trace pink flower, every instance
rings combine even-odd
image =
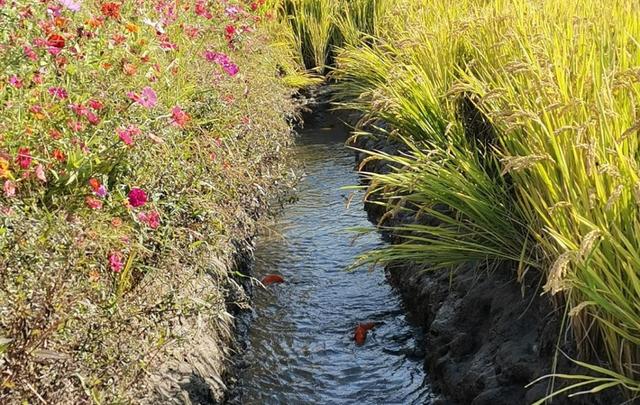
[[[121,253],[117,252],[115,252],[110,254],[108,258],[109,264],[110,267],[113,272],[117,273],[121,272],[124,267],[123,257]]]
[[[146,224],[148,226],[153,229],[157,229],[159,227],[160,223],[160,217],[157,211],[149,211],[148,213],[142,212],[138,213],[138,218],[141,222]]]
[[[190,116],[178,106],[174,106],[172,110],[172,124],[181,128],[184,128],[187,123],[190,119]]]
[[[239,70],[238,66],[232,63],[229,64],[222,67],[227,73],[230,76],[235,76],[239,71]]]
[[[70,130],[74,132],[80,132],[84,130],[84,125],[79,121],[69,120],[67,123],[69,127]]]
[[[89,122],[90,124],[95,125],[99,124],[100,120],[100,118],[94,113],[90,111],[85,112],[85,116]]]
[[[88,196],[85,199],[85,201],[86,205],[91,209],[97,210],[102,208],[102,202],[94,197]]]
[[[203,17],[207,19],[211,19],[213,17],[212,13],[208,10],[206,4],[204,0],[197,0],[195,6],[195,13],[199,16]]]
[[[8,79],[9,84],[16,88],[20,88],[24,85],[23,84],[22,80],[15,75],[13,75]]]
[[[73,12],[77,12],[80,11],[81,7],[81,3],[79,1],[69,0],[60,0],[60,4],[69,10]]]
[[[240,14],[242,10],[239,8],[235,6],[230,6],[225,9],[225,13],[229,16],[231,17],[235,17],[239,14]]]
[[[147,87],[143,88],[140,98],[139,97],[138,103],[142,105],[144,107],[149,109],[155,107],[157,103],[157,96],[154,90],[151,88],[147,86]]]
[[[42,164],[38,164],[35,170],[36,176],[38,179],[44,183],[48,182],[47,181],[47,180],[43,165]]]
[[[16,190],[15,185],[12,181],[8,180],[7,179],[4,183],[3,188],[5,196],[9,198],[15,196],[15,194]]]
[[[71,106],[70,104],[70,109],[76,114],[80,116],[85,116],[88,111],[88,109],[84,106],[81,104],[72,104]]]
[[[134,207],[139,207],[145,205],[147,201],[147,196],[143,189],[133,187],[130,191],[128,195],[128,200],[131,206]]]
[[[215,52],[208,50],[204,52],[204,56],[207,61],[214,62],[220,66],[226,71],[229,76],[235,76],[239,71],[238,66],[231,61],[228,56],[222,53]]]
[[[25,56],[32,61],[37,61],[38,59],[38,57],[36,53],[32,48],[28,46],[24,46],[23,49]]]
[[[133,145],[134,142],[132,137],[140,135],[142,133],[140,129],[132,125],[125,129],[123,128],[117,130],[117,133],[119,137],[125,144],[129,146]]]
[[[61,99],[65,99],[69,96],[67,92],[64,88],[60,87],[50,87],[48,90],[49,94],[55,98]]]
[[[16,159],[16,161],[21,168],[25,170],[28,169],[31,164],[32,160],[32,158],[30,154],[30,151],[28,147],[21,147],[18,151],[18,155]]]

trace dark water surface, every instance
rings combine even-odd
[[[340,125],[331,127],[306,130],[299,138],[296,153],[305,165],[306,177],[299,186],[299,201],[286,207],[275,226],[274,235],[261,237],[257,245],[255,277],[273,273],[282,275],[287,282],[256,291],[244,363],[247,367],[241,370],[234,403],[249,404],[429,404],[432,397],[422,365],[422,359],[415,354],[417,330],[407,322],[398,296],[386,282],[381,268],[369,273],[366,269],[350,272],[344,271],[359,253],[383,243],[376,234],[366,235],[353,243],[353,235],[344,229],[351,227],[371,226],[362,207],[361,196],[356,195],[348,209],[345,204],[349,193],[339,188],[358,183],[354,170],[353,152],[344,147],[346,132]],[[380,321],[381,326],[369,332],[365,346],[356,346],[353,339],[354,328],[359,322]]]

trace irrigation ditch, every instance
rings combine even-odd
[[[344,271],[360,252],[385,243],[399,243],[399,236],[384,230],[379,235],[354,245],[345,231],[347,227],[381,225],[386,227],[409,223],[435,223],[433,218],[388,214],[383,205],[373,203],[380,196],[369,195],[363,203],[361,194],[351,198],[341,187],[364,181],[356,171],[383,173],[392,169],[383,161],[366,159],[368,149],[394,154],[403,153],[402,145],[382,136],[351,138],[347,147],[348,129],[361,118],[356,113],[331,111],[328,90],[322,87],[306,97],[309,111],[304,116],[304,126],[298,129],[296,154],[303,157],[305,175],[292,194],[277,200],[274,219],[260,237],[239,245],[235,265],[238,287],[228,298],[228,311],[235,316],[235,339],[226,342],[225,360],[211,365],[201,361],[185,372],[193,374],[179,389],[183,403],[273,404],[298,403],[445,404],[499,405],[530,404],[549,392],[549,380],[529,386],[530,381],[551,372],[550,364],[561,372],[579,372],[565,356],[577,355],[569,333],[561,330],[563,313],[545,296],[540,296],[540,279],[530,276],[523,285],[517,282],[514,268],[483,269],[482,265],[470,266],[451,272],[432,272],[426,267],[408,263],[395,264],[371,273]],[[553,404],[609,405],[625,402],[614,391],[598,395],[554,399]],[[353,328],[364,320],[377,324],[362,348],[354,342]],[[265,288],[255,281],[273,272],[283,276],[285,283]],[[207,372],[218,377],[207,378]]]

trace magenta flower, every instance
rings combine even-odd
[[[128,200],[131,206],[134,207],[139,207],[145,205],[147,201],[147,196],[143,189],[133,187],[130,191],[128,195]]]
[[[48,90],[49,94],[55,98],[61,99],[65,99],[69,96],[67,92],[64,88],[60,87],[50,87]]]
[[[18,154],[16,159],[16,163],[24,170],[28,169],[31,164],[32,160],[32,158],[30,153],[30,149],[27,147],[22,147],[18,149]]]
[[[38,59],[38,57],[36,53],[32,48],[28,46],[24,46],[23,49],[25,56],[32,61],[37,61]]]
[[[133,140],[134,137],[139,135],[143,132],[140,129],[132,125],[125,129],[126,128],[121,128],[116,131],[119,137],[125,144],[129,146],[133,145],[134,141]]]
[[[128,131],[126,130],[118,130],[117,132],[120,139],[123,142],[127,145],[129,146],[133,145],[133,140]]]
[[[100,185],[95,192],[95,194],[99,197],[103,198],[106,197],[107,193],[107,191],[106,186],[102,185]]]
[[[118,252],[115,252],[110,254],[108,259],[110,268],[113,272],[117,273],[121,272],[124,267],[124,264],[122,254]]]
[[[215,51],[206,50],[203,55],[206,60],[210,62],[214,62],[220,66],[226,71],[229,76],[235,76],[239,71],[238,66],[230,60],[228,56],[222,53],[214,52]]]
[[[91,125],[96,125],[100,123],[100,119],[95,113],[88,111],[85,116]]]
[[[157,211],[149,211],[148,213],[142,212],[141,211],[138,215],[138,220],[143,223],[150,227],[152,229],[157,229],[160,225],[160,217]]]
[[[22,80],[15,75],[13,75],[8,79],[9,84],[16,88],[20,88],[24,85],[23,84]]]

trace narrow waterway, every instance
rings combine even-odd
[[[355,196],[347,208],[348,193],[340,187],[357,184],[358,179],[353,170],[355,156],[344,145],[347,133],[340,124],[334,123],[326,126],[306,129],[299,137],[296,154],[304,164],[306,176],[298,188],[299,201],[286,207],[270,235],[261,237],[257,246],[255,276],[259,278],[266,274],[281,274],[287,282],[256,291],[246,350],[232,403],[249,404],[429,404],[432,397],[423,368],[421,355],[416,350],[419,331],[406,321],[399,297],[386,282],[383,270],[347,272],[347,268],[358,254],[383,243],[375,233],[354,241],[347,228],[369,226],[359,194]],[[376,322],[380,325],[369,332],[364,346],[357,346],[354,341],[354,328],[361,322]]]

